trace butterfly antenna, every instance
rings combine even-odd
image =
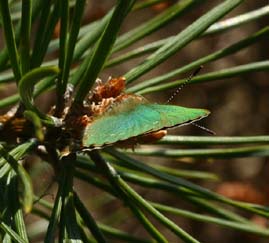
[[[185,82],[180,85],[170,97],[167,101],[166,104],[171,102],[175,97],[181,90],[185,85],[189,83],[192,79],[194,77],[198,74],[203,67],[204,66],[199,66],[185,81]]]
[[[197,127],[206,132],[212,135],[216,135],[217,134],[213,131],[203,126],[201,126],[201,125],[194,122],[191,123],[191,124],[196,127]]]

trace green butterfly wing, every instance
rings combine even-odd
[[[157,111],[161,116],[161,120],[160,120],[158,125],[159,125],[158,129],[154,129],[154,131],[159,130],[163,128],[168,128],[176,126],[181,126],[185,124],[199,120],[209,115],[209,111],[205,109],[200,109],[181,107],[182,106],[165,105],[151,104],[149,105],[151,109]]]
[[[209,110],[188,108],[177,106],[169,105],[147,104],[139,104],[132,109],[116,114],[105,113],[103,116],[98,117],[86,127],[82,141],[82,145],[85,147],[99,147],[106,144],[110,144],[150,132],[157,131],[164,128],[179,126],[201,119],[209,114]]]

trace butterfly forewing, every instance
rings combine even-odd
[[[161,120],[160,127],[157,129],[167,128],[175,126],[185,125],[184,124],[198,120],[209,115],[209,111],[204,109],[187,108],[185,107],[171,105],[167,105],[149,104],[149,106],[153,109],[157,111],[161,114]]]
[[[83,139],[83,146],[101,146],[105,144],[109,144],[124,140],[144,133],[152,129],[152,120],[160,116],[159,113],[154,110],[146,108],[143,113],[143,108],[138,105],[136,108],[129,111],[126,111],[116,115],[105,115],[95,120],[88,126],[86,128]]]

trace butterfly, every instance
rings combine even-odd
[[[125,86],[125,78],[123,77],[110,79],[104,84],[99,84],[94,90],[92,95],[89,99],[91,106],[92,114],[88,120],[83,133],[81,141],[84,148],[97,148],[123,141],[142,135],[153,133],[165,129],[185,125],[201,119],[209,115],[209,111],[205,109],[188,108],[174,105],[167,105],[150,103],[143,97],[139,95],[124,93],[123,90]]]

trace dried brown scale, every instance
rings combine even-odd
[[[115,113],[120,113],[125,111],[125,109],[129,109],[128,110],[132,109],[132,105],[135,108],[138,102],[138,101],[142,103],[148,102],[141,96],[131,94],[127,94],[123,93],[124,94],[121,94],[115,98],[111,98],[103,99],[102,101],[97,104],[93,103],[91,106],[91,107],[93,114],[93,120],[96,116],[97,117],[104,114],[104,113],[112,115]],[[124,102],[129,102],[124,108],[124,110],[119,110],[119,105]],[[132,98],[137,101],[136,102],[132,102],[132,99],[129,98]]]
[[[92,103],[94,102],[97,103],[103,100],[104,99],[110,98],[114,98],[121,94],[122,92],[125,88],[125,79],[124,77],[120,77],[118,78],[111,78],[104,84],[100,84],[93,90],[93,94],[92,95],[89,99],[89,102]]]
[[[92,112],[94,117],[101,115],[109,109],[113,104],[116,100],[115,98],[106,98],[99,102],[100,103],[95,104],[95,102],[92,103],[90,107],[90,108]]]

